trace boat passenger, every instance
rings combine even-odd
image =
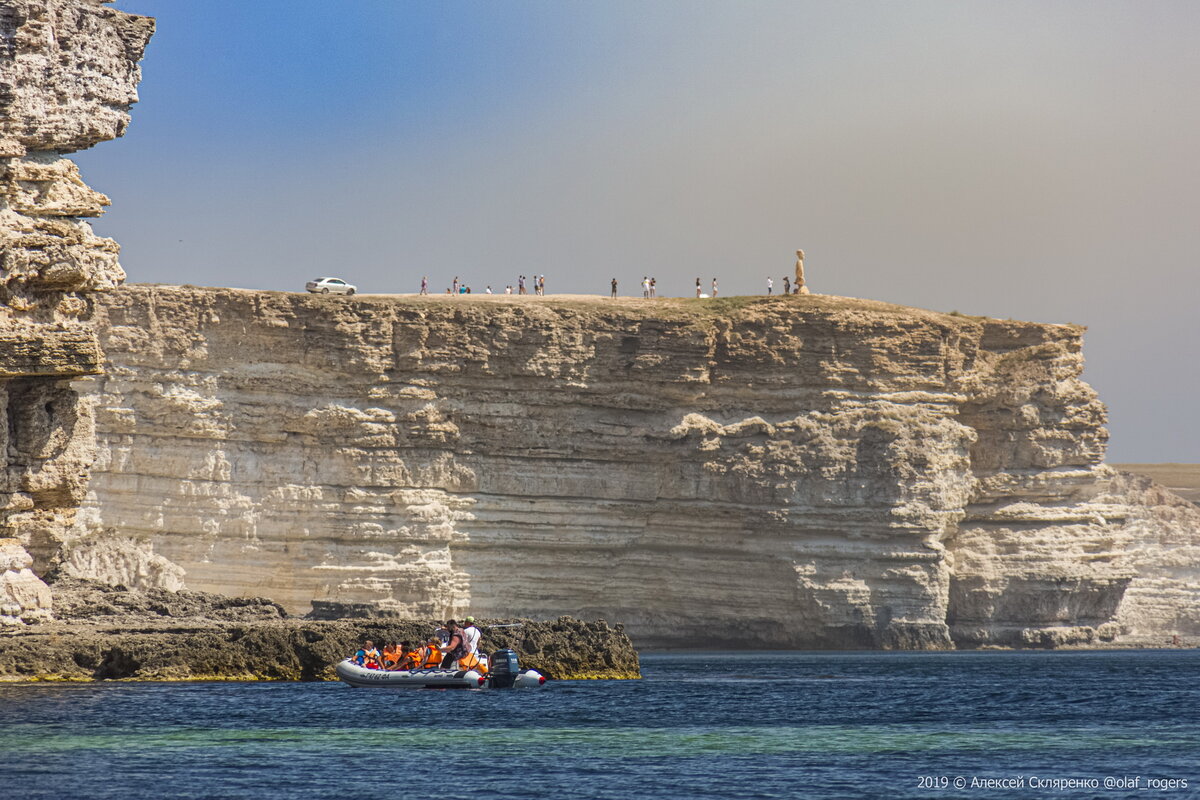
[[[383,667],[388,670],[393,670],[400,669],[400,663],[404,657],[405,653],[408,648],[407,642],[402,645],[394,641],[384,647],[382,654]]]
[[[360,666],[370,669],[380,669],[380,653],[374,646],[372,640],[366,640],[364,647],[359,649],[355,654],[352,661]]]
[[[473,617],[469,616],[465,620],[466,624],[462,629],[463,640],[466,651],[465,655],[459,659],[459,668],[464,669],[475,669],[483,674],[487,673],[486,661],[480,655],[478,647],[481,636],[479,628],[475,626]]]
[[[422,658],[420,648],[414,650],[410,642],[401,642],[401,648],[402,656],[399,662],[397,669],[402,670],[418,669],[422,663]]]
[[[420,663],[421,667],[426,669],[439,667],[441,665],[442,657],[440,646],[440,640],[436,637],[430,639],[421,651],[422,657]]]
[[[485,657],[477,653],[468,653],[458,660],[458,665],[460,669],[468,670],[472,669],[485,676],[488,672],[488,664]]]
[[[468,616],[465,621],[467,623],[463,630],[464,643],[469,654],[476,654],[481,636],[481,631],[475,626],[473,616]]]
[[[446,625],[451,636],[442,650],[446,653],[440,666],[445,669],[454,668],[454,664],[466,654],[466,646],[463,633],[455,620],[448,620]]]

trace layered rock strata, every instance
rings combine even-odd
[[[1131,507],[1110,490],[1115,473],[1103,466],[1105,409],[1082,379],[1081,328],[948,315],[872,302],[819,296],[723,301],[613,301],[528,298],[352,298],[134,285],[106,295],[96,304],[107,375],[90,380],[100,450],[85,516],[90,532],[63,554],[63,572],[137,585],[179,585],[215,592],[270,596],[291,611],[358,606],[403,617],[504,616],[622,619],[638,643],[652,646],[909,647],[1088,644],[1121,637],[1120,609],[1128,593],[1161,568],[1152,556],[1132,558]],[[1184,618],[1195,614],[1198,582],[1181,573],[1174,602]]]
[[[129,121],[128,107],[137,100],[138,62],[153,29],[153,21],[104,7],[99,0],[5,0],[0,3],[0,416],[0,451],[5,457],[0,475],[0,536],[14,538],[44,563],[52,560],[74,524],[74,510],[83,495],[95,450],[91,409],[80,403],[71,379],[99,372],[102,360],[91,319],[90,293],[112,287],[123,281],[116,242],[95,236],[86,219],[100,215],[109,199],[84,184],[75,165],[63,155],[121,135]],[[28,609],[33,619],[44,615],[48,608]]]
[[[17,633],[0,631],[0,680],[336,680],[333,667],[369,637],[377,642],[425,641],[440,623],[430,620],[362,620],[320,621],[289,619],[281,607],[263,598],[231,598],[197,592],[137,591],[66,579],[55,584],[58,620]],[[638,655],[620,626],[562,618],[550,621],[514,620],[479,620],[485,652],[507,647],[517,651],[521,664],[554,679],[640,678]]]

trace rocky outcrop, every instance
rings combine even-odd
[[[105,579],[103,564],[180,579],[196,590],[270,596],[295,614],[321,607],[368,607],[401,617],[572,615],[623,620],[638,643],[652,646],[907,647],[1086,644],[1122,635],[1118,609],[1149,564],[1129,558],[1133,512],[1111,491],[1114,473],[1104,466],[1104,407],[1082,379],[1081,328],[940,314],[872,302],[812,295],[770,299],[619,301],[525,298],[352,298],[133,285],[107,295],[96,305],[108,373],[89,382],[96,407],[99,455],[85,515],[89,532],[64,555],[74,573]],[[1182,579],[1179,606],[1195,609],[1196,583]],[[143,558],[165,559],[157,571],[139,566]]]
[[[51,617],[52,599],[49,587],[29,569],[34,561],[15,538],[0,539],[0,627],[8,625],[22,625],[28,622],[39,622]]]
[[[116,242],[95,236],[86,219],[100,215],[109,199],[82,183],[77,167],[62,156],[123,134],[139,77],[137,63],[153,29],[153,21],[104,7],[99,0],[6,0],[0,4],[0,416],[0,451],[5,457],[0,476],[0,536],[19,538],[40,568],[52,560],[74,524],[75,508],[84,495],[89,467],[95,455],[91,409],[80,403],[71,379],[99,372],[103,363],[91,318],[90,293],[112,287],[123,281]]]
[[[15,633],[0,632],[0,680],[333,680],[333,667],[368,637],[378,642],[427,640],[440,623],[432,620],[361,620],[319,621],[289,619],[281,607],[263,598],[230,598],[197,592],[137,591],[72,580],[55,583],[58,621]],[[477,623],[483,632],[482,646],[488,653],[505,647],[517,650],[521,664],[554,679],[640,678],[638,655],[620,626],[562,618],[543,622],[528,620],[482,620]]]

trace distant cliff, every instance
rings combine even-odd
[[[181,287],[127,286],[94,300],[106,374],[88,380],[100,451],[77,538],[41,568],[119,583],[271,597],[294,613],[345,605],[405,616],[575,617],[620,620],[640,646],[691,646],[943,648],[992,644],[1050,646],[1200,634],[1197,527],[1179,518],[1166,527],[1103,466],[1105,411],[1082,378],[1081,328],[949,315],[879,303],[824,296],[655,302],[512,297],[352,298]]]

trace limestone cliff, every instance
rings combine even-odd
[[[0,453],[5,457],[0,476],[0,536],[9,555],[0,560],[0,603],[20,609],[1,616],[15,621],[44,618],[49,607],[48,592],[29,590],[36,578],[29,570],[24,548],[43,554],[54,552],[74,523],[75,507],[84,494],[89,466],[95,455],[91,410],[80,403],[70,379],[100,371],[102,359],[90,317],[89,293],[111,287],[123,280],[116,242],[95,236],[86,219],[100,215],[108,199],[84,184],[75,165],[62,156],[123,134],[139,77],[137,63],[153,29],[153,21],[104,7],[99,0],[1,0],[0,5],[0,417]]]
[[[63,555],[62,572],[118,582],[270,597],[294,612],[349,604],[407,617],[572,615],[620,620],[640,644],[693,646],[912,647],[1086,643],[1120,636],[1119,608],[1131,589],[1160,567],[1153,555],[1129,556],[1137,531],[1103,461],[1104,407],[1082,379],[1081,328],[947,315],[872,302],[818,296],[724,301],[609,301],[541,298],[349,298],[180,287],[129,286],[103,296],[95,303],[107,373],[88,382],[96,410],[99,455],[85,512],[90,531]],[[1175,607],[1195,619],[1195,572],[1173,583]],[[1165,611],[1146,624],[1161,634]]]

